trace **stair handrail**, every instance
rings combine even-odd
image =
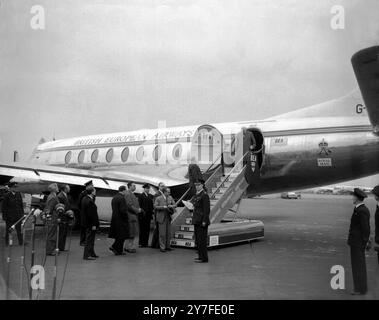
[[[220,184],[212,194],[210,197],[210,199],[213,199],[218,191],[219,191],[222,185],[228,180],[232,173],[236,170],[237,166],[238,165],[239,165],[241,161],[243,161],[245,157],[250,151],[247,151],[239,160],[234,166],[232,170],[227,174]],[[241,172],[246,167],[244,166],[243,166]]]
[[[191,187],[189,187],[185,192],[178,200],[175,204],[176,205],[178,205],[184,198],[188,193],[191,189]],[[205,173],[209,172],[211,167],[219,160],[219,158],[223,156],[223,153],[221,153],[212,163],[207,169],[204,173]],[[214,176],[217,171],[216,169],[215,172],[213,172],[211,176],[207,179],[205,183],[206,183]]]
[[[209,172],[215,163],[223,156],[223,152],[220,153],[220,154],[207,169],[204,173],[205,173]]]

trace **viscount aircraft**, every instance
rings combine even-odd
[[[188,167],[190,163],[198,164],[210,182],[218,174],[222,177],[239,175],[240,170],[235,169],[239,164],[243,172],[243,178],[236,188],[243,191],[246,196],[302,189],[333,184],[379,173],[379,46],[358,51],[351,60],[360,90],[356,90],[344,97],[263,120],[202,124],[191,126],[143,130],[77,137],[42,143],[37,146],[28,162],[0,163],[1,184],[13,179],[21,181],[20,188],[35,188],[45,190],[48,183],[54,182],[71,184],[74,194],[89,179],[100,192],[111,193],[129,181],[134,181],[140,189],[142,184],[148,183],[156,187],[160,181],[170,187],[174,196],[179,199],[188,188]],[[254,148],[247,148],[241,131],[243,127],[254,136]],[[215,193],[227,185],[214,182]]]

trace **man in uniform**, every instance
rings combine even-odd
[[[350,246],[352,270],[354,283],[354,291],[350,294],[357,295],[362,295],[367,293],[367,275],[365,253],[369,240],[370,234],[370,214],[368,209],[363,202],[367,195],[361,190],[359,188],[355,188],[353,194],[353,204],[355,205],[350,225],[348,240],[348,245]]]
[[[65,251],[66,240],[68,231],[68,225],[69,221],[67,215],[64,215],[61,220],[59,231],[59,240],[58,245],[59,251]],[[68,197],[68,195],[70,191],[70,187],[66,184],[67,185],[62,185],[60,188],[60,193],[57,195],[60,203],[64,205],[65,209],[66,212],[70,210],[71,210],[70,201]]]
[[[9,237],[10,227],[21,218],[24,214],[22,198],[21,193],[16,191],[17,182],[12,182],[8,184],[9,190],[5,193],[2,206],[3,218],[6,224],[5,240],[7,246],[9,243]],[[18,241],[19,245],[23,245],[23,240],[21,230],[21,221],[15,227],[17,233]]]
[[[82,225],[86,230],[86,236],[83,257],[84,260],[93,260],[98,258],[94,250],[94,246],[96,234],[96,231],[99,227],[99,220],[98,216],[97,207],[95,203],[95,198],[96,192],[95,188],[87,188],[87,195],[82,200],[82,217],[81,215],[82,221]]]
[[[159,249],[160,248],[159,243],[159,225],[156,219],[156,211],[154,208],[154,223],[155,225],[151,243],[151,247]],[[155,199],[163,194],[163,189],[165,188],[165,184],[162,182],[161,181],[158,185],[158,190],[155,194],[153,198],[153,202],[155,202]]]
[[[378,263],[379,265],[379,206],[377,203],[376,207],[375,216],[375,242],[377,246],[375,247],[375,251],[377,251]],[[375,199],[379,204],[379,185],[376,185],[372,191],[375,197]]]
[[[194,226],[195,244],[197,248],[198,254],[198,258],[195,259],[195,262],[200,263],[207,263],[208,261],[207,245],[208,233],[208,227],[210,224],[210,220],[209,216],[210,212],[210,200],[205,188],[205,180],[200,180],[195,184],[197,192],[193,199],[191,201],[194,207],[193,211],[193,215],[192,222]]]
[[[127,246],[126,251],[130,253],[136,253],[136,246],[135,239],[138,234],[138,216],[144,213],[140,207],[138,199],[134,193],[136,189],[135,183],[129,181],[127,185],[129,190],[126,191],[125,197],[128,210],[129,236],[127,240]]]
[[[126,193],[126,186],[120,186],[119,191],[113,198],[111,203],[112,207],[112,213],[111,224],[109,234],[109,238],[115,239],[114,243],[109,249],[116,255],[124,255],[125,253],[123,252],[125,240],[129,238],[128,213],[128,209],[125,197]]]
[[[50,217],[48,224],[49,225],[48,230],[47,240],[46,247],[46,255],[53,255],[57,254],[56,249],[57,234],[58,214],[55,209],[58,203],[59,205],[59,200],[57,196],[58,191],[58,187],[56,183],[52,183],[47,187],[50,193],[47,199],[46,204],[44,211],[45,214]]]
[[[139,198],[139,204],[144,213],[139,216],[139,229],[140,233],[139,238],[139,247],[147,247],[149,242],[150,228],[151,221],[153,214],[154,210],[153,195],[150,194],[150,184],[143,184],[143,191]]]
[[[92,179],[84,184],[85,188],[79,195],[78,201],[78,205],[80,214],[80,218],[79,221],[81,221],[82,212],[81,211],[81,202],[84,197],[87,196],[87,190],[94,187],[93,184]],[[81,225],[80,232],[80,246],[85,246],[86,233],[86,229],[82,226]],[[94,195],[94,199],[95,201],[95,197]]]

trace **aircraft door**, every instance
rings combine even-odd
[[[192,139],[191,150],[191,162],[199,165],[200,169],[204,170],[208,168],[213,162],[221,163],[221,157],[223,142],[223,138],[221,132],[212,126],[208,125],[201,125],[196,131]]]
[[[247,182],[251,185],[258,186],[260,182],[260,171],[263,163],[264,151],[264,138],[260,130],[255,128],[244,128],[241,133],[243,138],[242,137],[243,144],[242,148],[244,157],[243,164],[246,165],[245,176]]]

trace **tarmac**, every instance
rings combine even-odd
[[[95,249],[100,258],[95,261],[82,261],[83,248],[79,246],[78,234],[74,232],[67,244],[71,250],[58,256],[57,298],[71,300],[94,299],[150,299],[154,300],[179,299],[190,300],[225,299],[229,300],[264,299],[293,299],[362,300],[379,299],[379,269],[376,254],[373,250],[367,253],[368,293],[363,296],[351,296],[349,292],[353,290],[349,250],[346,242],[353,207],[351,196],[303,194],[302,199],[294,200],[280,199],[278,195],[264,196],[260,198],[243,200],[238,218],[247,218],[260,220],[265,224],[265,238],[262,240],[209,250],[209,263],[198,264],[193,262],[196,253],[193,249],[177,248],[171,252],[161,253],[158,249],[146,248],[139,248],[135,254],[128,253],[124,256],[115,256],[107,250],[112,242],[103,232],[97,236]],[[26,272],[21,268],[20,257],[23,251],[16,245],[12,250],[12,257],[10,277],[10,299],[28,299]],[[33,299],[51,300],[55,257],[48,257],[45,264],[45,290],[33,290]],[[331,283],[332,276],[331,268],[337,265],[342,266],[345,271],[344,289],[332,290]],[[0,255],[2,261],[0,269],[5,279],[0,279],[0,299],[5,299],[6,259],[9,254],[1,240]],[[43,264],[44,233],[41,229],[37,238],[36,264]],[[371,213],[371,232],[374,233],[374,215],[375,201],[371,197],[365,201]],[[29,264],[30,242],[26,249],[25,262]],[[4,231],[4,225],[0,224],[2,235]]]

